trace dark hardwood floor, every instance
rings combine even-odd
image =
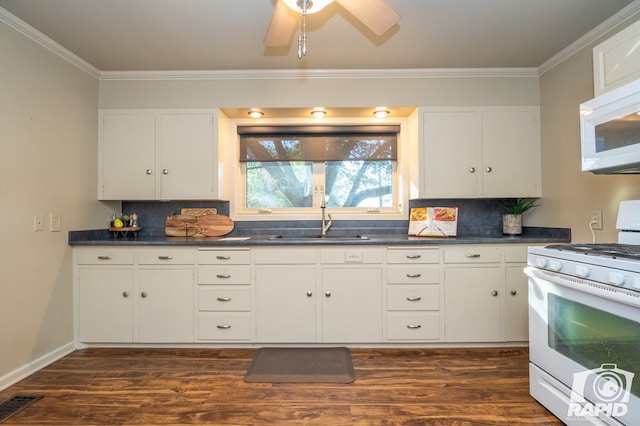
[[[447,425],[560,425],[559,421],[528,394],[528,352],[526,348],[478,349],[351,349],[357,381],[350,384],[282,384],[244,383],[243,378],[255,352],[251,349],[101,349],[93,348],[75,352],[0,393],[0,403],[15,395],[40,394],[44,397],[2,424],[60,425],[161,424],[225,424],[242,425],[265,424],[380,425],[413,425],[424,424]]]

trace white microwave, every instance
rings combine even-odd
[[[640,79],[601,95],[580,105],[582,170],[600,174],[633,173],[640,173]]]

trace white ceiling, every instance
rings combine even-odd
[[[385,35],[378,38],[335,2],[307,19],[308,55],[301,60],[297,59],[295,40],[289,48],[265,48],[262,43],[276,0],[0,0],[0,6],[57,42],[101,71],[261,70],[386,69],[538,67],[613,15],[618,20],[625,19],[618,12],[637,8],[639,0],[387,0],[385,1],[401,15],[401,21]]]

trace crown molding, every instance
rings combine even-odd
[[[108,71],[100,72],[100,81],[125,80],[225,80],[229,79],[240,80],[264,80],[319,79],[382,79],[411,78],[476,77],[488,78],[495,77],[538,77],[537,68],[479,68],[477,69],[348,69],[284,70],[229,70],[207,71]]]
[[[89,63],[28,24],[0,6],[0,21],[24,36],[30,39],[43,47],[49,51],[57,55],[71,64],[95,78],[99,78],[100,73],[98,69]]]
[[[581,50],[588,47],[604,35],[629,21],[638,19],[640,16],[640,0],[636,0],[606,20],[589,32],[562,50],[538,67],[538,74],[541,75],[550,70]]]

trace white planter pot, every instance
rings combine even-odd
[[[503,234],[508,235],[522,235],[522,215],[518,214],[503,214]]]

